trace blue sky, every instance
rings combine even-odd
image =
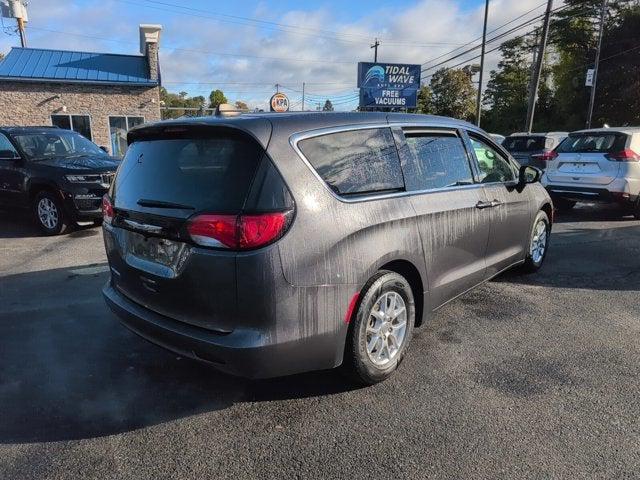
[[[277,83],[281,84],[296,108],[300,108],[302,82],[306,82],[306,108],[312,107],[330,97],[337,109],[352,109],[356,104],[356,62],[372,60],[372,50],[368,47],[375,37],[382,39],[378,59],[389,62],[424,63],[476,38],[481,32],[484,0],[398,0],[391,2],[369,0],[286,1],[122,0],[29,0],[28,46],[47,48],[123,53],[138,53],[138,23],[158,23],[163,25],[160,47],[163,84],[170,91],[206,96],[214,88],[223,89],[230,101],[243,100],[252,106],[264,108]],[[542,0],[491,0],[490,26],[498,26],[532,9],[524,20],[543,13]],[[0,36],[0,51],[7,52],[11,46],[20,45],[11,20],[4,19],[4,35]],[[495,53],[489,59],[489,69],[496,61]]]

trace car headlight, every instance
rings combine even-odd
[[[66,175],[66,179],[70,182],[76,183],[99,182],[100,180],[100,176],[98,175]]]

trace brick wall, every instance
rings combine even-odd
[[[109,126],[109,116],[141,116],[148,122],[160,120],[159,88],[81,84],[67,84],[48,82],[24,82],[0,81],[0,125],[8,126],[15,125],[51,125],[51,114],[76,114],[89,115],[91,119],[92,140],[97,144],[111,149]],[[66,105],[66,111],[62,110]]]

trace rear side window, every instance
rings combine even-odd
[[[501,144],[510,152],[527,152],[544,150],[546,148],[552,148],[553,144],[553,139],[546,139],[542,136],[518,136],[516,137],[509,137]]]
[[[257,168],[263,155],[262,148],[250,138],[239,133],[219,134],[209,134],[195,138],[158,138],[135,141],[129,147],[120,167],[116,180],[114,195],[117,209],[140,210],[140,200],[178,204],[194,212],[209,211],[220,213],[237,212],[242,209]]]
[[[585,134],[571,135],[564,140],[557,148],[557,152],[562,153],[611,153],[621,151],[626,148],[627,135],[619,133],[595,133],[591,134]]]
[[[407,190],[426,190],[472,184],[473,178],[467,154],[461,139],[454,134],[442,133],[424,134],[420,133],[405,133],[406,143],[410,153],[411,161],[405,162],[404,168],[407,186]]]
[[[357,130],[333,133],[299,141],[298,146],[306,158],[320,176],[335,193],[342,195],[353,195],[405,189],[398,154],[390,128]]]

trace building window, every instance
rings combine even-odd
[[[74,131],[82,135],[92,141],[90,117],[87,115],[65,115],[52,115],[51,117],[52,125],[61,128]]]
[[[129,116],[110,116],[109,121],[112,155],[117,156],[124,156],[127,146],[126,134],[128,130],[145,122],[143,117]]]

